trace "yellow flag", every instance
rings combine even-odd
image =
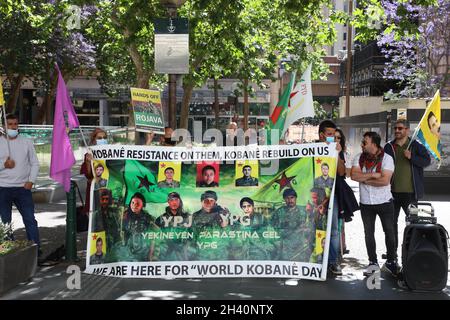
[[[441,109],[440,104],[440,94],[438,89],[435,95],[431,102],[428,106],[417,128],[416,129],[412,140],[417,139],[422,143],[433,156],[436,160],[441,161],[441,156],[442,150],[440,142]]]
[[[3,107],[4,103],[4,99],[3,92],[2,81],[0,77],[0,105],[2,105]]]

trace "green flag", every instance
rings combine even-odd
[[[124,176],[124,180],[127,188],[126,195],[125,203],[128,204],[132,197],[136,192],[140,192],[145,198],[147,203],[153,202],[154,203],[163,203],[167,201],[168,192],[165,192],[164,190],[157,187],[157,181],[155,177],[152,172],[138,161],[134,160],[126,160],[125,165]]]
[[[291,79],[289,83],[285,89],[271,116],[269,120],[269,124],[267,134],[267,144],[270,145],[275,144],[279,144],[284,127],[288,111],[291,92],[293,88],[295,82],[296,72],[294,71],[291,75]],[[273,134],[277,136],[272,139],[272,130],[279,130]]]
[[[267,183],[251,197],[255,201],[259,202],[278,203],[284,203],[283,195],[283,191],[289,188],[291,188],[295,190],[297,194],[297,205],[306,205],[308,200],[310,199],[310,190],[314,184],[313,158],[308,157],[306,158],[301,158],[287,168],[280,172],[271,180]]]

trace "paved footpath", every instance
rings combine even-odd
[[[401,289],[394,278],[381,273],[381,289],[369,291],[362,273],[368,262],[364,241],[364,235],[360,213],[356,212],[353,221],[346,225],[347,246],[351,253],[344,256],[343,267],[344,275],[322,281],[256,278],[210,279],[126,279],[82,274],[80,290],[67,290],[66,282],[69,276],[66,272],[69,263],[61,263],[55,266],[40,267],[32,281],[20,285],[1,296],[0,300],[21,299],[53,300],[58,299],[115,299],[126,300],[147,299],[152,300],[169,299],[212,299],[216,300],[237,299],[262,299],[293,300],[302,299],[327,300],[331,299],[356,300],[395,300],[423,299],[432,300],[450,300],[450,276],[446,289],[438,293],[419,293]],[[59,204],[37,204],[36,216],[40,227],[44,257],[65,242],[65,225],[66,207],[64,202]],[[438,222],[443,225],[450,231],[450,196],[440,197],[428,197],[434,206]],[[379,219],[377,219],[376,231],[377,251],[379,258],[385,252],[384,237]],[[82,233],[77,236],[78,255],[82,260],[77,264],[83,269],[85,255],[86,233]],[[19,212],[15,211],[13,221],[17,237],[26,237]],[[404,219],[400,219],[399,231],[404,229]],[[350,182],[353,189],[358,193],[357,184]],[[399,258],[401,253],[399,248]]]

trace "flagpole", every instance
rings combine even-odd
[[[7,132],[7,126],[6,111],[6,107],[3,101],[2,105],[3,111],[4,124],[5,122],[4,131],[5,137],[7,141],[8,151],[8,159],[11,155],[10,144],[10,140],[8,135]]]
[[[299,143],[303,143],[304,139],[304,127],[305,129],[304,118],[302,121],[302,129],[301,142]]]
[[[82,138],[83,142],[85,147],[89,149],[88,145],[85,138],[83,131],[81,127],[81,126],[80,124],[79,128]]]

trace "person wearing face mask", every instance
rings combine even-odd
[[[39,170],[39,162],[32,141],[19,135],[18,128],[18,116],[11,114],[6,116],[7,129],[6,133],[8,137],[0,136],[0,212],[2,223],[11,223],[12,215],[12,204],[14,203],[22,216],[23,221],[28,239],[36,243],[40,247],[40,243],[38,225],[35,218],[34,205],[32,197],[31,189],[37,177]],[[40,249],[37,251],[41,253]]]
[[[338,259],[339,249],[340,245],[338,217],[339,213],[338,204],[338,196],[335,189],[335,195],[333,203],[332,221],[331,228],[329,252],[328,261],[328,271],[333,275],[342,275],[342,270],[339,264]],[[333,121],[329,120],[323,120],[319,125],[319,142],[324,142],[328,144],[335,142],[335,134],[337,126]],[[337,167],[337,171],[336,175],[345,176],[346,169],[345,166],[345,161],[338,156]],[[340,143],[336,143],[336,150],[339,154],[342,150],[342,147]]]
[[[88,215],[89,211],[90,201],[90,190],[91,184],[94,178],[94,175],[92,171],[92,153],[85,153],[84,161],[80,169],[80,174],[84,174],[87,180],[85,202],[85,206],[83,210],[84,214]],[[108,144],[107,135],[106,131],[100,128],[95,128],[90,137],[89,145],[103,145]]]

